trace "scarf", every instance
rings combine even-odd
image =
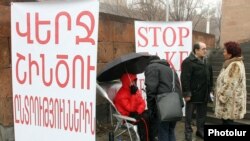
[[[233,57],[233,58],[226,60],[223,65],[223,68],[227,68],[232,62],[237,61],[242,61],[243,59],[243,57]]]

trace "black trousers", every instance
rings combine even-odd
[[[143,113],[139,115],[140,114],[134,114],[129,116],[135,118],[137,120],[135,123],[133,122],[130,123],[135,124],[138,126],[138,132],[140,139],[140,141],[149,141],[149,129],[150,131],[149,126],[148,114],[147,112],[143,112]]]
[[[158,136],[158,130],[159,120],[156,118],[152,119],[150,119],[149,122],[149,141],[156,141],[156,137]]]
[[[149,130],[148,121],[145,117],[141,117],[139,120],[138,125],[138,131],[140,138],[141,141],[149,141]]]
[[[192,129],[191,122],[192,124],[192,118],[195,110],[196,112],[196,120],[197,132],[203,133],[204,131],[204,126],[206,118],[207,110],[207,103],[194,103],[188,102],[186,103],[185,112],[185,132],[186,136],[188,134],[192,134],[193,130]]]

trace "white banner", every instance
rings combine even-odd
[[[139,21],[135,21],[135,36],[136,52],[146,52],[153,55],[157,55],[162,59],[166,59],[172,68],[176,70],[179,75],[180,75],[182,61],[189,55],[192,49],[192,22],[189,21],[185,22],[151,22]],[[144,87],[144,74],[140,75],[138,75],[138,82],[139,87],[143,89]]]
[[[91,141],[95,141],[96,129],[96,111],[95,107],[96,103],[96,77],[98,25],[99,21],[99,1],[66,1],[62,2],[58,1],[48,2],[34,2],[12,3],[11,8],[12,64],[13,102],[15,137],[15,141],[80,141],[84,140]]]

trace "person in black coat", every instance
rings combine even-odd
[[[155,99],[156,95],[161,94],[172,91],[173,72],[172,71],[169,64],[166,60],[162,60],[158,57],[151,61],[150,63],[147,67],[145,71],[145,81],[147,98],[147,102],[149,118],[149,123],[150,128],[149,131],[150,141],[154,141],[158,130],[158,141],[174,141],[176,140],[175,136],[175,132],[174,132],[176,124],[176,121],[166,122],[168,121],[161,122],[158,117],[156,106],[156,102]],[[180,84],[178,76],[176,72],[174,73],[175,77],[175,90],[180,96],[182,104],[183,107],[184,105],[181,93],[182,93]]]
[[[199,43],[194,44],[192,52],[183,62],[182,65],[181,79],[183,95],[186,103],[185,110],[185,137],[187,141],[191,141],[192,139],[192,130],[191,123],[194,110],[196,110],[196,123],[197,128],[196,135],[202,138],[204,138],[204,126],[206,117],[207,109],[207,104],[210,99],[210,93],[212,89],[213,83],[213,78],[212,69],[211,65],[207,62],[206,56],[207,52],[206,44],[201,42],[197,42]]]

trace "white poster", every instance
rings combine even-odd
[[[184,59],[189,56],[190,53],[192,49],[192,22],[189,21],[185,22],[155,22],[135,21],[135,36],[136,52],[146,52],[153,55],[157,55],[162,59],[166,59],[170,65],[171,69],[172,67],[180,76],[181,69],[181,65]],[[144,74],[140,74],[142,75],[138,75],[138,86],[142,89],[144,89]]]
[[[95,141],[96,129],[96,111],[95,107],[96,103],[96,75],[97,53],[97,44],[99,12],[99,1],[71,1],[33,2],[11,3],[11,25],[12,59],[13,104],[15,135],[15,141],[87,141]]]

